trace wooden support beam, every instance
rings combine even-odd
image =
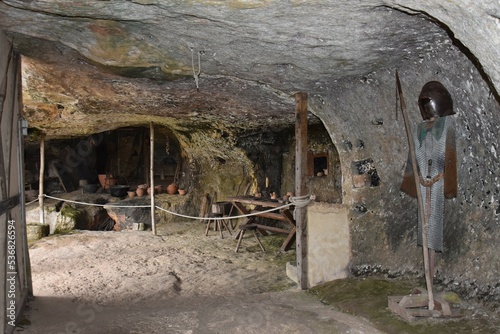
[[[296,155],[295,160],[295,192],[296,196],[303,196],[307,194],[306,180],[307,164],[307,113],[308,109],[307,98],[307,93],[299,92],[294,95],[296,103],[295,126],[295,132],[296,146],[295,151]],[[308,274],[307,251],[307,207],[295,207],[295,217],[297,230],[296,233],[296,264],[298,284],[300,289],[307,289],[308,285],[307,272]]]
[[[150,122],[150,173],[151,205],[151,215],[152,231],[155,236],[156,234],[155,209],[155,203],[154,196],[155,198],[154,177],[154,126],[152,122]]]
[[[15,207],[20,204],[20,195],[16,195],[3,200],[1,200],[0,203],[0,215],[2,215],[6,213]]]
[[[45,135],[46,134],[42,133],[40,139],[40,162],[39,185],[39,204],[40,218],[40,222],[43,226],[45,224],[44,209],[44,184],[45,162]]]

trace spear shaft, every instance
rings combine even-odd
[[[427,218],[424,212],[424,206],[420,186],[417,161],[414,144],[411,133],[412,134],[408,119],[400,81],[397,69],[396,71],[396,79],[400,102],[401,111],[403,116],[409,146],[409,150],[411,159],[416,188],[419,215],[422,223],[422,243],[424,262],[424,269],[428,294],[428,306],[429,310],[434,310],[434,301],[431,277],[431,274],[429,270],[429,254],[427,242]]]

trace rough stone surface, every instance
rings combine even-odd
[[[115,231],[128,230],[132,230],[133,224],[136,223],[143,223],[146,225],[151,226],[151,213],[150,208],[146,207],[143,208],[135,206],[150,205],[149,198],[143,197],[139,198],[132,198],[127,200],[104,206],[108,214],[115,222],[113,230]]]
[[[27,238],[28,242],[35,241],[41,239],[41,238],[49,235],[49,231],[50,229],[49,225],[35,224],[27,224],[26,227]]]
[[[345,77],[360,76],[385,68],[392,68],[408,59],[416,59],[447,39],[447,33],[421,15],[410,15],[383,6],[383,2],[370,4],[348,1],[331,3],[326,1],[284,3],[280,2],[221,2],[214,3],[172,2],[168,4],[157,2],[88,1],[77,5],[56,1],[5,1],[0,4],[0,12],[4,18],[1,25],[13,40],[15,47],[28,57],[24,72],[26,112],[31,125],[42,128],[54,135],[97,132],[126,124],[143,123],[148,120],[168,123],[174,114],[175,123],[218,126],[230,124],[234,127],[276,126],[293,122],[292,114],[282,112],[293,109],[291,94],[299,90],[310,92],[325,92],[331,81]],[[86,127],[57,122],[58,119],[85,122]],[[193,75],[193,64],[195,73],[200,72],[198,93]],[[103,72],[127,76],[127,80]],[[121,115],[119,122],[114,121],[117,112]]]

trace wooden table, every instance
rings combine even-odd
[[[293,206],[286,207],[274,212],[260,212],[265,211],[271,208],[277,208],[283,206],[284,204],[280,203],[276,200],[270,200],[248,196],[236,196],[234,197],[229,197],[228,199],[238,211],[245,215],[252,213],[255,216],[250,216],[245,224],[253,224],[257,225],[257,229],[264,235],[268,235],[267,231],[279,233],[287,234],[287,237],[280,248],[280,251],[288,251],[294,242],[296,235],[296,224],[292,212]],[[260,224],[256,222],[256,217],[262,217],[286,222],[290,228],[288,229],[281,228]],[[253,205],[256,207],[252,210],[247,207]]]

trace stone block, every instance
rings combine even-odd
[[[49,235],[50,229],[49,225],[45,224],[46,225],[38,224],[27,224],[26,226],[27,238],[28,242],[38,240],[44,237]]]

